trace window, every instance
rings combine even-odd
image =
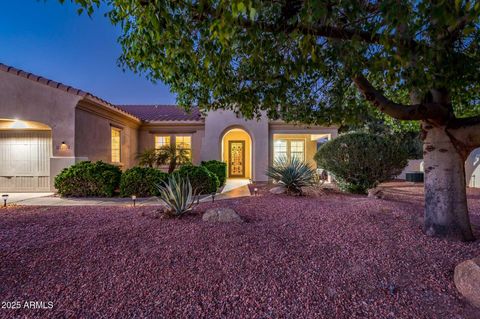
[[[287,141],[285,140],[276,140],[274,143],[274,160],[278,160],[282,158],[287,158]]]
[[[116,128],[111,128],[111,159],[112,163],[120,163],[121,161],[121,130]]]
[[[179,149],[183,149],[187,151],[187,155],[191,160],[191,136],[183,136],[177,135],[176,137],[175,135],[175,140],[176,148]]]
[[[162,147],[166,146],[170,146],[170,136],[155,136],[155,149],[159,149]]]
[[[291,158],[297,158],[302,161],[306,160],[305,159],[305,144],[303,140],[294,140],[290,141],[290,153]]]
[[[281,158],[286,158],[290,160],[295,157],[303,161],[305,160],[305,140],[275,140],[274,145],[274,160],[277,160]]]

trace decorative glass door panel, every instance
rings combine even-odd
[[[229,141],[229,177],[245,177],[245,141]]]

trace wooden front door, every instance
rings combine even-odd
[[[238,177],[238,178],[245,177],[245,141],[229,141],[229,177],[233,178]]]

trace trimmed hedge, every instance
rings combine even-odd
[[[215,174],[203,166],[196,166],[187,164],[182,166],[177,172],[182,176],[188,176],[189,179],[193,188],[197,194],[210,194],[217,191],[220,185],[219,179],[216,174]]]
[[[209,171],[215,174],[218,178],[220,183],[220,187],[224,185],[226,181],[227,177],[227,164],[223,162],[215,160],[212,160],[208,161],[202,161],[200,165],[206,167]]]
[[[159,196],[159,191],[156,185],[160,183],[168,178],[168,174],[157,169],[149,167],[142,167],[139,166],[128,169],[122,174],[120,184],[120,195],[124,197],[135,195],[140,197]]]
[[[122,174],[120,168],[114,165],[102,162],[102,161],[93,162],[87,161],[83,161],[62,170],[55,178],[54,185],[60,195],[68,197],[110,197],[114,195],[115,191],[119,186],[121,175]]]
[[[339,186],[342,190],[354,193],[366,193],[368,189],[375,187],[380,183],[388,180],[398,175],[407,164],[408,153],[405,147],[395,138],[391,136],[383,136],[367,133],[355,132],[342,135],[322,145],[315,156],[319,168],[322,168],[333,174]]]

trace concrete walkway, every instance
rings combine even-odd
[[[9,195],[7,204],[12,204],[28,206],[132,206],[133,202],[131,198],[65,198],[57,196],[52,193],[6,193]],[[248,186],[249,180],[232,180],[228,179],[221,193],[215,195],[215,201],[220,200],[250,196],[250,192]],[[155,206],[162,205],[161,201],[155,197],[148,198],[137,198],[136,203],[137,206]],[[207,202],[212,200],[212,196],[208,195],[200,199],[200,202]]]

